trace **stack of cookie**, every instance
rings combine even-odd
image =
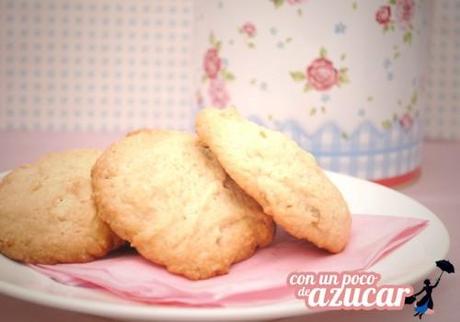
[[[233,109],[220,110],[209,108],[198,113],[196,125],[197,136],[183,132],[160,130],[139,130],[114,143],[104,152],[81,150],[48,155],[36,163],[16,169],[4,178],[0,186],[0,251],[10,258],[29,263],[55,263],[84,262],[98,258],[128,241],[142,256],[174,273],[196,280],[227,273],[231,265],[252,256],[257,248],[269,245],[273,238],[276,223],[294,237],[307,240],[332,253],[340,252],[345,246],[349,236],[351,220],[348,208],[341,194],[320,169],[312,156],[283,134],[259,126],[244,119]]]

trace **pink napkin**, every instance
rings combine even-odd
[[[254,256],[232,267],[229,274],[201,281],[191,281],[179,276],[168,273],[165,269],[147,261],[133,251],[118,252],[106,258],[84,264],[39,265],[31,267],[61,283],[86,287],[100,287],[127,299],[151,303],[178,303],[184,305],[224,306],[252,301],[270,301],[293,296],[293,290],[287,287],[286,282],[288,274],[295,271],[346,271],[367,269],[393,250],[416,235],[428,225],[428,221],[412,218],[364,215],[354,215],[351,236],[348,246],[342,253],[332,255],[316,248],[304,241],[293,239],[280,229],[273,243],[268,247],[258,250]]]

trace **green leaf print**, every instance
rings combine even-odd
[[[285,0],[271,0],[275,6],[277,8],[278,8],[283,5],[284,1]]]
[[[327,50],[323,47],[321,47],[320,52],[319,54],[321,58],[325,58],[327,55]]]
[[[306,78],[305,74],[303,72],[299,71],[291,71],[290,74],[292,79],[297,82],[302,81],[304,81]]]
[[[350,81],[348,77],[348,69],[346,68],[341,68],[339,71],[339,84],[346,84],[350,82]]]
[[[411,44],[412,42],[412,33],[409,31],[408,31],[404,34],[403,39],[404,43]]]
[[[417,102],[417,94],[418,93],[414,92],[411,98],[411,104],[415,105]]]
[[[392,124],[390,120],[385,120],[382,122],[382,126],[383,128],[388,130],[389,129],[392,127]]]
[[[304,92],[307,92],[311,90],[312,89],[310,84],[308,83],[307,82],[304,86]]]
[[[216,40],[215,35],[211,32],[209,36],[209,43],[213,46],[215,46]]]
[[[214,34],[214,33],[211,32],[209,36],[209,41],[212,47],[216,48],[219,51],[221,48],[221,41],[217,40]]]
[[[231,72],[227,72],[225,76],[225,78],[227,81],[231,81],[235,79],[235,78],[234,74],[230,73]]]
[[[227,81],[231,81],[235,79],[234,75],[230,72],[225,69],[222,69],[220,73],[221,73],[222,77]]]

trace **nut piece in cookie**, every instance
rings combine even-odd
[[[238,187],[224,171],[210,150],[199,143],[196,137],[184,132],[152,130],[141,130],[130,134],[108,148],[94,166],[92,173],[92,182],[99,215],[123,238],[129,241],[144,257],[153,262],[166,267],[168,271],[182,275],[192,280],[205,279],[213,276],[227,273],[232,264],[250,257],[258,247],[265,246],[272,241],[274,230],[274,225],[270,217],[265,215],[259,205]]]
[[[0,252],[13,259],[27,263],[46,264],[87,262],[105,255],[111,250],[123,243],[96,214],[96,209],[92,198],[91,179],[90,175],[92,166],[102,152],[95,150],[72,150],[63,152],[49,154],[34,163],[22,166],[14,170],[2,179],[0,186]]]
[[[351,218],[347,205],[340,192],[326,176],[317,164],[313,156],[301,148],[292,140],[282,133],[264,128],[241,117],[235,109],[223,109],[205,108],[197,114],[196,127],[199,138],[214,153],[224,169],[240,187],[262,205],[265,213],[269,215],[290,234],[300,239],[305,239],[322,248],[334,253],[339,252],[344,249],[350,235]]]

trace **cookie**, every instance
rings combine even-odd
[[[92,179],[94,194],[99,214],[117,234],[131,243],[143,257],[166,268],[170,272],[181,275],[193,280],[204,279],[227,273],[232,264],[250,257],[258,247],[268,245],[273,237],[274,225],[271,219],[263,213],[260,206],[250,197],[242,191],[224,171],[212,153],[200,144],[195,136],[183,132],[154,130],[141,130],[130,134],[107,149],[96,163],[92,171]]]
[[[91,168],[102,152],[95,150],[72,150],[64,152],[48,154],[33,164],[25,165],[14,170],[2,179],[0,186],[0,252],[12,259],[28,263],[47,264],[86,262],[105,255],[111,250],[123,243],[96,214],[96,209],[92,198],[91,179]]]
[[[274,221],[296,238],[308,240],[319,247],[334,253],[344,250],[350,234],[351,218],[347,205],[339,190],[331,182],[317,164],[313,156],[301,148],[292,140],[282,133],[264,128],[241,117],[235,109],[219,109],[205,108],[197,114],[196,129],[200,140],[211,149],[225,170],[242,189],[262,205],[264,212],[273,217]]]

